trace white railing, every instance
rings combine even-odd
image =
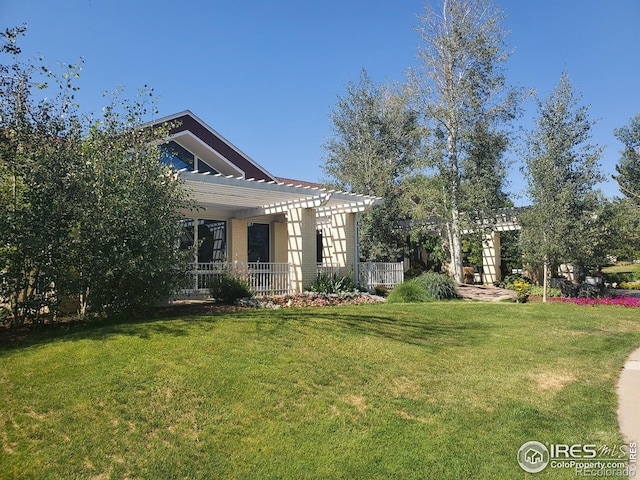
[[[394,263],[366,262],[360,262],[359,267],[359,285],[366,288],[373,288],[377,286],[381,286],[390,289],[404,281],[404,270],[402,262]]]
[[[325,263],[317,263],[317,276],[324,275],[330,276],[335,275],[341,275],[341,268],[339,264]]]
[[[213,278],[225,272],[246,281],[251,291],[258,295],[284,295],[290,293],[291,264],[282,262],[216,262],[212,263],[190,263],[190,269],[193,280],[192,286],[185,292],[203,294],[207,294]],[[403,282],[404,278],[403,263],[359,262],[359,285],[368,288],[373,288],[377,286],[382,286],[389,289]],[[343,275],[339,264],[317,264],[317,273],[328,275]]]
[[[214,263],[194,263],[190,264],[193,280],[191,291],[206,293],[214,277],[226,272],[245,281],[253,293],[260,295],[280,295],[289,293],[290,263],[260,262],[216,262]]]

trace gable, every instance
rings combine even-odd
[[[189,111],[185,111],[153,122],[154,126],[172,122],[178,123],[169,132],[168,141],[173,141],[197,158],[197,170],[202,172],[219,173],[226,176],[231,175],[244,178],[267,181],[278,181],[275,177],[202,121]]]

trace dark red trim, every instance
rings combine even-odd
[[[185,131],[189,131],[221,155],[227,160],[244,172],[246,178],[253,178],[257,180],[273,181],[274,179],[266,172],[248,160],[222,139],[213,133],[206,127],[189,115],[184,115],[170,121],[178,123],[178,125],[170,130],[170,135]]]

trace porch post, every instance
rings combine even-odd
[[[247,262],[248,258],[248,229],[246,220],[230,219],[229,222],[229,235],[228,262],[232,262],[236,261],[241,262]]]
[[[287,224],[280,222],[274,222],[271,224],[272,228],[272,242],[273,262],[280,262],[284,263],[288,261],[287,244]]]
[[[342,273],[346,275],[350,273],[354,275],[354,281],[358,282],[355,277],[357,266],[357,243],[356,236],[357,232],[356,223],[356,214],[352,213],[337,213],[332,215],[331,224],[331,233],[333,249],[333,256],[332,261],[339,265]]]
[[[500,244],[500,234],[496,230],[484,236],[483,241],[483,251],[482,255],[483,259],[483,282],[485,285],[493,283],[501,278],[501,267]]]
[[[290,290],[293,293],[300,293],[315,282],[317,273],[316,262],[316,211],[311,208],[298,208],[287,211],[288,255],[288,261],[291,265]]]

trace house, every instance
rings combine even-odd
[[[316,281],[319,268],[353,274],[359,280],[358,214],[382,202],[379,198],[325,189],[321,185],[275,177],[188,110],[152,122],[151,126],[175,122],[162,146],[164,159],[179,169],[181,178],[197,203],[198,209],[182,211],[184,216],[180,249],[195,249],[193,290],[202,290],[207,278],[225,268],[241,269],[247,276],[250,272],[253,290],[264,293],[299,293]]]
[[[542,453],[532,448],[533,449],[530,449],[526,452],[525,457],[526,461],[530,463],[531,464],[537,464],[543,461],[543,457]]]

